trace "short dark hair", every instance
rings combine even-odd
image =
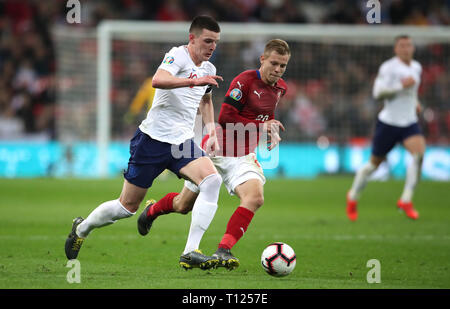
[[[191,24],[189,31],[189,33],[198,33],[205,29],[215,32],[219,33],[220,29],[219,25],[215,19],[209,16],[205,15],[199,15],[194,18]]]
[[[396,36],[394,40],[394,44],[396,44],[399,40],[404,39],[410,39],[410,36],[406,34],[403,34]]]

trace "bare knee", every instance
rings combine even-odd
[[[130,183],[126,180],[125,179],[124,184],[119,199],[120,202],[123,206],[125,208],[129,211],[133,213],[135,213],[138,209],[140,205],[140,204],[144,198],[147,191],[147,189],[142,188]]]
[[[370,161],[375,168],[379,168],[378,167],[385,159],[385,157],[380,157],[372,155],[370,159]]]
[[[264,203],[264,197],[261,195],[259,195],[259,196],[255,198],[254,202],[258,210]]]
[[[139,206],[142,201],[143,200],[139,200],[135,199],[136,200],[130,199],[126,199],[122,197],[121,196],[119,200],[125,209],[126,208],[129,212],[136,213],[139,208]]]
[[[260,194],[255,194],[257,195],[252,195],[245,198],[242,202],[243,205],[250,210],[254,212],[256,212],[264,203],[264,196]]]

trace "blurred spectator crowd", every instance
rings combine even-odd
[[[370,53],[369,47],[353,47],[350,51],[340,45],[338,52],[328,45],[298,44],[292,43],[293,57],[286,75],[291,90],[279,106],[278,117],[290,127],[287,140],[311,140],[323,135],[333,139],[370,136],[378,106],[367,95],[372,85],[366,77],[374,78],[380,62],[392,56],[391,46],[380,50],[376,59],[359,56]],[[67,24],[66,15],[69,10],[66,0],[0,0],[0,140],[26,137],[30,139],[58,139],[55,120],[58,116],[55,74],[57,70],[51,28],[56,24]],[[81,23],[73,26],[89,28],[94,27],[103,19],[112,19],[171,21],[188,21],[198,14],[207,14],[213,16],[220,22],[306,23],[311,24],[366,24],[367,0],[308,0],[151,0],[81,0]],[[434,143],[450,144],[450,109],[448,103],[450,96],[449,44],[418,49],[416,58],[425,59],[423,81],[420,91],[420,96],[425,107],[422,120],[428,141]],[[432,0],[428,1],[410,0],[381,0],[381,24],[408,25],[450,25],[450,0]],[[131,91],[123,92],[120,103],[124,110],[134,95]],[[238,72],[257,65],[243,55]],[[145,69],[141,75],[136,74],[134,92],[147,76]],[[220,63],[220,57],[215,57],[217,69],[227,66]],[[251,45],[244,48],[250,56]],[[234,46],[225,47],[232,53]],[[319,62],[322,70],[316,69]],[[237,72],[229,72],[230,77]],[[160,61],[161,54],[155,60]]]

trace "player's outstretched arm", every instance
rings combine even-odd
[[[211,93],[206,93],[202,98],[199,107],[199,109],[209,136],[205,149],[208,155],[214,156],[216,152],[220,150],[219,144],[217,138],[214,119],[214,110]]]
[[[268,149],[269,151],[276,147],[280,142],[281,141],[281,137],[279,135],[279,130],[285,131],[285,129],[283,125],[280,121],[273,119],[270,120],[265,122],[263,127],[264,131],[268,133],[270,146],[269,144]]]
[[[171,89],[185,87],[203,86],[208,85],[213,85],[217,87],[219,86],[217,80],[223,81],[223,77],[214,75],[191,79],[187,78],[181,78],[174,76],[169,72],[163,69],[158,69],[154,76],[152,80],[152,84],[153,88],[166,89]]]
[[[208,75],[210,76],[206,76],[194,79],[194,86],[200,86],[211,85],[216,87],[219,88],[219,84],[218,84],[217,80],[223,81],[223,79],[221,76],[213,75]]]
[[[269,134],[275,128],[278,133],[280,127],[282,131],[285,131],[285,128],[281,122],[275,119],[271,119],[265,122],[264,123],[264,130],[268,132]]]

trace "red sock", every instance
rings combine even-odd
[[[220,243],[219,244],[219,248],[231,249],[244,234],[246,231],[254,215],[253,212],[241,206],[236,209],[236,210],[231,217],[227,225],[226,231]]]
[[[174,197],[178,195],[180,193],[169,193],[161,199],[151,207],[149,209],[147,213],[147,216],[152,218],[155,219],[160,215],[164,215],[173,212],[173,201]]]

